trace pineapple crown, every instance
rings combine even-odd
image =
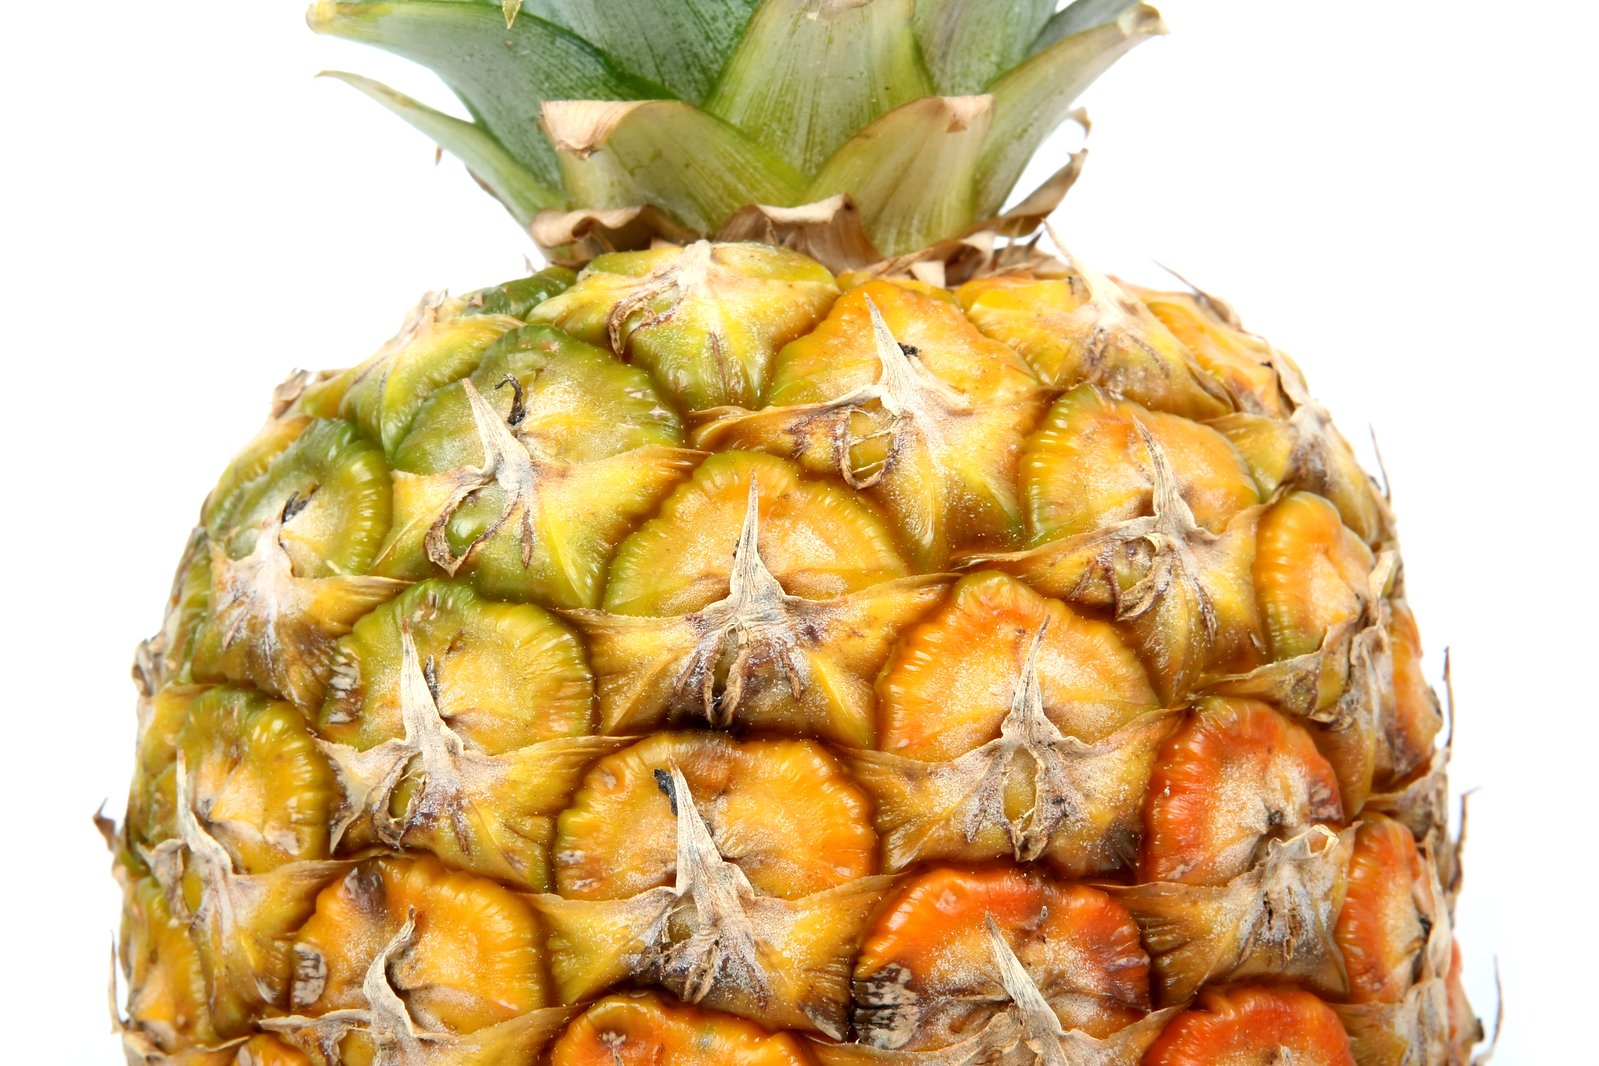
[[[1010,217],[995,219],[1029,160],[1049,133],[1070,117],[1074,98],[1121,55],[1164,28],[1155,9],[1131,0],[1077,0],[1057,12],[1054,0],[318,0],[308,17],[315,30],[381,47],[432,68],[456,94],[472,119],[457,119],[356,74],[331,73],[376,99],[457,157],[556,261],[580,260],[601,250],[712,235],[796,244],[825,260],[851,265],[910,252],[986,228],[1012,235],[1031,229],[1058,201],[1076,170],[1069,166]]]

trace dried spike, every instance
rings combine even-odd
[[[880,377],[864,394],[878,400],[892,416],[911,418],[924,430],[937,423],[935,413],[969,412],[972,406],[967,399],[933,374],[897,341],[888,327],[877,305],[868,295],[865,300],[872,327],[874,345],[880,368]]]
[[[842,1039],[847,1022],[847,955],[858,928],[887,886],[888,878],[864,877],[792,901],[757,893],[742,869],[725,857],[697,807],[687,778],[674,759],[654,771],[656,784],[675,808],[676,873],[674,886],[653,888],[624,899],[574,900],[556,896],[537,896],[535,903],[551,923],[555,976],[567,1001],[584,999],[631,976],[669,988],[683,1000],[760,1019],[769,1025],[818,1031]],[[834,929],[838,939],[815,937],[817,927]]]
[[[556,737],[491,756],[471,747],[447,722],[417,649],[410,621],[402,618],[399,698],[403,737],[387,739],[364,751],[339,742],[319,741],[320,748],[333,763],[345,790],[345,802],[333,826],[335,845],[357,823],[367,819],[379,840],[393,848],[422,847],[467,869],[541,889],[548,879],[543,836],[553,831],[553,818],[589,760],[622,744],[620,739],[603,737]],[[414,783],[399,816],[392,813],[395,798],[408,783]]]
[[[1053,1009],[1012,950],[992,916],[988,914],[985,918],[990,949],[1003,988],[1014,1004],[1014,1011],[1019,1018],[1027,1045],[1034,1050],[1041,1066],[1069,1066],[1062,1040],[1066,1033]]]
[[[756,934],[747,913],[747,902],[756,896],[743,870],[723,857],[693,801],[692,791],[675,761],[668,766],[671,798],[676,816],[677,877],[674,892],[678,900],[692,903],[698,925],[685,940],[670,945],[659,964],[666,982],[690,1002],[699,1003],[712,991],[718,979],[753,980],[755,989],[764,990],[768,982],[757,952]]]
[[[729,592],[727,600],[738,607],[751,605],[756,608],[754,615],[759,618],[770,614],[772,610],[790,599],[762,560],[759,551],[759,478],[751,477],[749,485],[745,515],[734,554],[734,564],[729,580]]]
[[[923,857],[977,858],[992,854],[985,834],[998,827],[1016,861],[1032,861],[1049,854],[1062,827],[1094,810],[1117,810],[1094,847],[1101,850],[1115,847],[1117,827],[1128,820],[1136,824],[1137,809],[1126,806],[1127,782],[1147,780],[1157,747],[1177,721],[1172,711],[1147,712],[1093,744],[1061,733],[1023,685],[998,738],[948,762],[927,762],[883,752],[857,751],[851,755],[852,766],[877,796],[889,868],[900,869]],[[1014,818],[1006,810],[1007,787],[1022,755],[1031,763],[1032,804]],[[1074,853],[1072,861],[1098,867],[1104,864]]]
[[[280,510],[259,525],[254,546],[244,558],[234,561],[221,544],[211,544],[212,612],[220,659],[229,676],[239,676],[304,708],[320,702],[331,674],[333,645],[366,611],[398,594],[409,582],[359,575],[336,575],[318,578],[299,578],[282,540],[283,526],[301,511],[296,505],[303,497],[296,493],[289,496]]]
[[[463,766],[468,754],[463,741],[445,722],[433,689],[420,662],[409,621],[401,621],[401,645],[400,704],[405,733],[403,743],[412,749],[424,779],[423,787],[410,798],[405,815],[397,821],[388,818],[386,809],[373,809],[380,836],[398,847],[407,828],[421,820],[447,816],[463,849],[470,846],[469,804]]]
[[[495,388],[499,389],[509,385],[513,392],[513,402],[512,407],[506,418],[507,424],[514,429],[524,420],[526,415],[525,398],[525,390],[519,379],[514,374],[507,374]]]
[[[874,493],[927,571],[941,570],[955,541],[1007,536],[1021,522],[1013,477],[1020,441],[1046,400],[1034,377],[1016,353],[979,333],[954,307],[885,281],[873,281],[841,297],[823,327],[786,350],[768,405],[758,410],[723,408],[699,412],[696,439],[702,446],[758,449],[794,457],[810,470],[837,475],[848,487]],[[888,324],[901,322],[924,350],[901,342]],[[837,366],[817,374],[824,363]]]
[[[670,322],[684,300],[697,296],[710,296],[707,284],[712,265],[710,242],[700,240],[687,245],[676,258],[651,273],[615,304],[607,318],[607,333],[612,351],[623,356],[627,354],[632,335]],[[657,313],[649,307],[657,299],[670,293],[674,298],[667,308]],[[643,316],[635,321],[634,315]]]
[[[1105,889],[1130,909],[1142,928],[1169,1004],[1181,1003],[1207,983],[1241,979],[1293,978],[1328,995],[1345,996],[1349,986],[1332,930],[1344,896],[1345,874],[1354,842],[1353,829],[1338,833],[1316,824],[1288,840],[1269,840],[1262,860],[1226,884],[1218,886],[1161,882]]]
[[[462,471],[452,492],[423,539],[429,559],[454,576],[480,546],[494,536],[512,518],[520,518],[521,556],[524,569],[531,564],[536,535],[533,523],[541,471],[528,443],[515,436],[508,422],[502,419],[468,378],[461,381],[485,457],[481,467]],[[493,483],[505,493],[506,501],[497,519],[457,557],[449,545],[446,533],[449,519],[469,499]]]
[[[391,1041],[397,1046],[403,1062],[420,1053],[422,1043],[441,1039],[444,1034],[424,1032],[418,1029],[407,1005],[396,991],[389,977],[389,967],[412,946],[416,932],[416,915],[414,909],[408,910],[406,920],[396,933],[373,958],[362,981],[362,992],[368,1003],[369,1031],[381,1046]]]

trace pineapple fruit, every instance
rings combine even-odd
[[[344,74],[460,157],[549,252],[547,270],[467,297],[427,296],[392,340],[352,371],[295,375],[201,510],[159,633],[139,649],[140,739],[127,817],[112,839],[125,893],[122,1026],[130,1063],[251,1066],[1059,1064],[1465,1064],[1481,1031],[1463,997],[1450,920],[1460,869],[1446,826],[1441,707],[1424,679],[1389,508],[1290,362],[1209,295],[1138,289],[1026,238],[1075,174],[1075,162],[1011,214],[996,216],[1028,158],[1090,79],[1161,25],[1153,9],[1129,2],[905,0],[397,0],[317,4],[314,28],[386,47],[438,69],[475,117],[468,123]]]

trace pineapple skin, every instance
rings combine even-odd
[[[359,367],[285,382],[265,427],[223,474],[184,553],[162,630],[139,648],[140,736],[127,815],[113,842],[126,898],[120,953],[129,1062],[199,1064],[1016,1063],[1198,1063],[1290,1050],[1296,1063],[1465,1063],[1481,1029],[1463,997],[1450,917],[1459,884],[1458,843],[1448,838],[1442,709],[1423,677],[1389,507],[1289,362],[1207,295],[1145,291],[1072,262],[1039,260],[945,288],[936,276],[834,275],[802,254],[761,245],[699,243],[598,257],[579,276],[559,268],[462,298],[428,296],[395,338]]]

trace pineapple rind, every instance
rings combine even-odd
[[[130,1062],[169,1063],[589,1063],[603,1051],[688,1065],[716,1046],[751,1063],[1184,1062],[1262,1037],[1228,1019],[1265,1017],[1315,1061],[1464,1063],[1478,1031],[1462,998],[1449,918],[1460,869],[1446,826],[1439,704],[1424,681],[1389,510],[1286,361],[1205,297],[1138,293],[1071,263],[1056,276],[1002,275],[950,291],[910,278],[842,279],[789,250],[707,245],[637,252],[458,299],[425,299],[398,337],[354,372],[298,378],[279,392],[268,426],[225,473],[184,556],[163,630],[140,649],[140,757],[116,855],[128,896],[123,950]],[[942,904],[1002,884],[1004,906]],[[920,946],[885,969],[888,943]],[[1040,332],[1066,306],[1072,328]]]

